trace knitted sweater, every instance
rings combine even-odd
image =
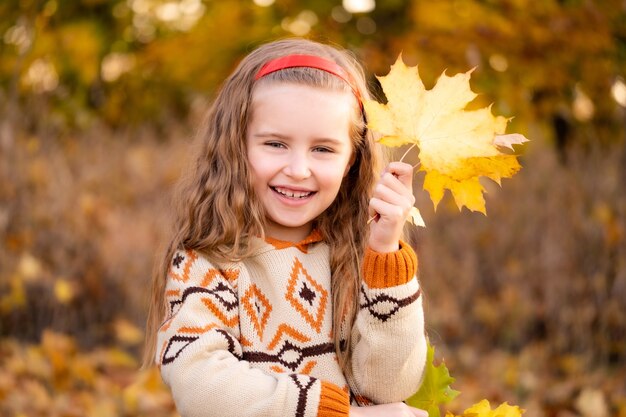
[[[215,265],[197,251],[178,251],[173,258],[166,286],[166,299],[170,313],[158,332],[156,360],[164,380],[170,388],[179,413],[184,417],[217,416],[250,416],[343,417],[348,415],[350,403],[369,404],[401,401],[418,390],[426,357],[426,347],[420,287],[416,278],[417,259],[410,247],[402,242],[397,253],[383,254],[368,250],[363,261],[363,281],[360,297],[360,310],[353,328],[352,365],[354,380],[348,384],[338,364],[332,340],[332,303],[328,246],[315,230],[308,238],[297,244],[268,239],[258,239],[258,248],[253,256],[238,263]]]

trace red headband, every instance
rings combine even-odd
[[[339,65],[332,61],[318,56],[310,55],[288,55],[268,61],[259,71],[255,76],[255,81],[273,72],[288,68],[299,67],[308,67],[322,70],[332,74],[344,80],[351,88],[358,101],[361,108],[363,108],[362,101],[354,80],[350,74]]]

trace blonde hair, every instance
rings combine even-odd
[[[267,61],[286,55],[297,54],[315,55],[334,61],[350,74],[362,99],[370,99],[362,67],[350,53],[331,46],[303,39],[285,39],[263,45],[245,57],[223,85],[207,114],[199,133],[199,150],[196,161],[179,183],[176,195],[174,233],[155,268],[153,275],[151,302],[147,322],[144,367],[154,363],[157,331],[166,316],[164,293],[169,266],[175,251],[179,249],[189,249],[201,251],[214,261],[237,261],[251,255],[250,236],[263,236],[265,218],[262,207],[254,195],[247,158],[245,139],[254,88],[261,83],[285,82],[302,84],[330,90],[353,92],[345,81],[324,71],[307,67],[289,68],[272,73],[255,82],[254,76]],[[354,160],[336,198],[329,208],[316,219],[316,227],[322,234],[330,249],[331,289],[333,300],[333,340],[341,368],[349,376],[351,329],[356,317],[361,283],[360,263],[366,248],[369,229],[366,225],[370,196],[381,168],[382,156],[371,134],[366,128],[363,114],[355,99],[355,108],[351,132]]]

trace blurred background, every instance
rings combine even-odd
[[[500,186],[486,181],[488,217],[457,208],[448,194],[435,212],[417,174],[416,195],[428,228],[409,230],[418,251],[429,335],[439,361],[444,359],[462,394],[446,408],[457,413],[481,399],[520,405],[531,417],[626,417],[626,2],[622,0],[71,0],[1,0],[0,5],[0,415],[5,416],[176,416],[172,401],[155,370],[138,371],[153,259],[166,235],[168,196],[188,157],[189,147],[199,120],[220,83],[244,55],[262,43],[287,36],[303,36],[348,47],[364,62],[373,90],[382,98],[375,76],[386,74],[400,52],[407,64],[417,65],[428,89],[444,69],[449,75],[476,67],[471,83],[481,107],[493,103],[493,113],[513,118],[507,131],[523,133],[532,141],[518,149],[523,170]]]

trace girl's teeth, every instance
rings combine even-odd
[[[291,191],[279,188],[273,188],[279,193],[288,197],[295,198],[301,198],[309,196],[312,192],[305,192]]]

